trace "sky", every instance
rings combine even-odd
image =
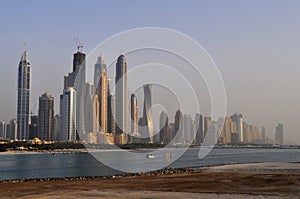
[[[26,47],[32,67],[31,111],[38,102],[38,97],[46,91],[55,97],[56,114],[58,113],[59,97],[63,89],[63,76],[72,70],[72,54],[76,52],[76,45],[74,38],[79,37],[84,44],[84,52],[88,53],[99,43],[112,35],[129,29],[153,26],[173,29],[188,35],[197,41],[206,49],[217,65],[224,81],[227,97],[227,115],[237,112],[243,113],[244,120],[259,127],[265,126],[267,135],[274,137],[275,127],[279,121],[284,124],[285,140],[292,144],[300,144],[299,124],[300,100],[300,63],[300,22],[300,1],[258,0],[240,1],[236,0],[220,1],[215,0],[209,1],[180,1],[166,0],[140,1],[136,0],[128,1],[78,1],[64,0],[40,1],[36,0],[20,1],[2,0],[0,10],[0,56],[1,60],[0,87],[1,96],[0,101],[0,120],[8,121],[16,116],[16,100],[17,68],[22,52]],[[38,112],[36,107],[33,112]]]

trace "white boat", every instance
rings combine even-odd
[[[147,153],[146,158],[153,158],[156,157],[152,154],[148,154]]]

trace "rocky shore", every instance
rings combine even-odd
[[[129,174],[110,176],[62,178],[3,181],[0,185],[1,198],[81,198],[158,198],[156,199],[168,198],[236,198],[299,198],[300,194],[300,163],[252,163],[250,164],[242,164],[195,168],[171,169],[165,169],[157,171],[134,174]]]

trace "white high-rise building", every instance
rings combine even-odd
[[[74,88],[70,87],[64,91],[62,95],[60,95],[60,132],[59,141],[75,141],[76,139],[76,92]]]
[[[18,127],[17,132],[17,139],[22,140],[28,140],[29,136],[29,113],[30,99],[31,77],[31,68],[27,53],[28,52],[24,51],[21,57],[21,59],[19,63],[18,72],[18,78],[17,83],[18,81],[17,106],[17,121]]]
[[[193,142],[195,136],[194,135],[194,124],[192,118],[190,114],[185,114],[184,117],[184,122],[183,120],[184,126],[184,142],[190,144]]]
[[[17,132],[18,126],[17,121],[16,119],[12,119],[10,122],[9,127],[10,127],[9,131],[10,129],[10,139],[12,140],[16,140],[17,138]]]

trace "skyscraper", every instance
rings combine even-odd
[[[75,141],[76,139],[76,92],[74,88],[70,87],[64,91],[62,95],[60,95],[60,130],[59,141]]]
[[[25,50],[22,55],[19,63],[18,72],[18,91],[17,96],[18,94],[17,103],[17,139],[22,140],[28,140],[29,132],[29,107],[30,103],[31,73],[31,68],[30,64],[26,50]]]
[[[207,134],[205,140],[205,142],[203,142],[207,145],[205,146],[214,146],[217,142],[217,141],[218,125],[216,121],[212,121],[208,129]]]
[[[13,140],[17,139],[17,131],[18,127],[17,120],[15,119],[11,119],[10,122],[9,126],[10,128],[10,139]]]
[[[177,137],[176,141],[178,143],[183,143],[184,138],[183,131],[183,116],[181,110],[177,110],[175,114],[175,134],[177,135],[173,135]]]
[[[104,58],[101,54],[98,58],[96,63],[94,67],[94,89],[96,90],[98,86],[99,81],[100,79],[104,68],[106,68],[106,66],[104,62]]]
[[[203,127],[204,125],[203,129],[204,127],[204,135],[203,139],[205,139],[206,135],[211,124],[211,117],[209,116],[204,116],[203,123],[204,121]]]
[[[59,129],[60,121],[60,117],[57,113],[54,117],[53,128],[54,129],[53,132],[53,140],[55,141],[59,141]]]
[[[7,123],[6,126],[6,139],[11,139],[10,134],[10,123]]]
[[[85,107],[85,132],[88,133],[92,133],[91,136],[95,136],[98,131],[99,133],[99,105],[98,94],[97,96],[94,92],[94,84],[92,83],[86,83],[86,88]]]
[[[114,137],[115,135],[115,118],[114,120],[115,114],[115,95],[109,94],[108,99],[108,129],[108,133],[111,133]]]
[[[38,135],[38,116],[36,115],[31,115],[30,118],[31,118],[30,121],[31,119],[29,126],[29,140],[31,140],[37,137],[40,137],[40,135]]]
[[[6,123],[3,121],[1,121],[0,124],[0,137],[5,138],[6,138]]]
[[[131,96],[131,132],[133,133],[137,133],[138,131],[138,108],[137,99],[135,95],[133,93]]]
[[[190,144],[193,142],[194,136],[194,126],[192,118],[190,114],[184,114],[184,120],[183,122],[184,126],[183,130],[184,128],[184,142]]]
[[[77,51],[73,56],[73,71],[66,76],[64,76],[64,91],[68,91],[68,90],[71,86],[76,92],[76,109],[72,108],[72,110],[76,110],[75,115],[76,113],[76,126],[77,134],[79,135],[85,132],[86,132],[85,125],[85,101],[86,93],[85,95],[86,85],[86,68],[86,63],[85,59],[86,55],[82,52],[82,47],[84,46],[78,46],[78,50]],[[79,139],[79,136],[76,136],[77,139]]]
[[[239,135],[239,141],[241,142],[245,141],[242,139],[244,138],[243,131],[243,118],[242,114],[240,114],[234,113],[231,117],[232,121],[236,123],[236,131]]]
[[[53,141],[53,128],[54,108],[54,97],[48,93],[46,92],[40,96],[39,99],[38,121],[38,136],[41,140],[52,141]]]
[[[143,113],[143,117],[145,124],[145,132],[146,136],[144,137],[149,137],[149,143],[154,143],[154,134],[153,129],[152,112],[152,97],[151,95],[152,85],[148,84],[146,84],[143,86],[144,90],[144,102]]]
[[[159,128],[160,132],[159,134],[160,142],[164,144],[168,144],[171,140],[171,138],[169,120],[167,113],[164,111],[162,111],[160,115],[160,123]]]
[[[127,141],[128,126],[129,116],[128,111],[129,113],[128,105],[129,107],[128,100],[128,95],[127,74],[127,66],[126,59],[124,55],[120,55],[118,58],[116,65],[115,90],[116,88],[115,109],[115,123],[116,127],[115,130],[116,144],[125,144]]]
[[[102,72],[98,83],[97,84],[96,94],[98,95],[99,105],[99,117],[100,131],[105,134],[106,132],[107,134],[108,126],[108,92],[109,94],[108,87],[108,79],[106,66],[103,64],[102,63],[103,69],[102,67]]]
[[[276,126],[275,136],[275,140],[277,144],[283,144],[284,137],[283,132],[283,125],[284,124],[280,123]]]
[[[201,114],[197,114],[196,112],[195,119],[195,134],[196,132],[195,143],[197,145],[201,145],[203,143],[204,139],[204,118]]]
[[[261,135],[262,137],[262,143],[265,144],[266,142],[266,138],[265,127],[262,127]]]

